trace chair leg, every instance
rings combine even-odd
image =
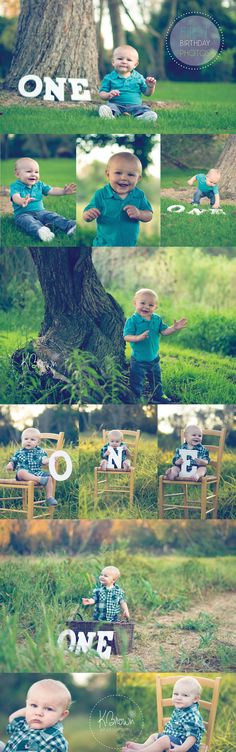
[[[188,489],[187,485],[184,485],[184,494],[183,498],[184,504],[184,518],[187,519],[189,518],[188,501]]]
[[[109,471],[106,471],[105,476],[105,494],[106,502],[110,501],[109,500],[109,488],[108,483]]]
[[[217,481],[216,485],[215,490],[214,504],[213,515],[212,514],[213,519],[217,519],[218,513],[218,498],[219,488],[219,484]]]
[[[33,519],[34,499],[34,483],[33,481],[29,481],[28,488],[28,501],[27,516],[27,520],[31,520]]]
[[[159,481],[159,517],[160,519],[164,518],[164,491],[163,476],[160,476]]]
[[[134,468],[131,468],[130,473],[130,508],[131,510],[133,506],[134,488]]]
[[[23,509],[26,513],[27,511],[27,489],[23,489],[22,494],[22,501]]]
[[[94,469],[94,505],[95,509],[97,507],[98,499],[98,470],[96,466]]]
[[[207,490],[207,486],[206,477],[203,477],[201,483],[201,520],[205,520],[206,518],[206,502]]]

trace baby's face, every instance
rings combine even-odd
[[[121,437],[120,437],[115,434],[110,434],[109,439],[109,445],[115,448],[117,448],[121,443]]]
[[[65,704],[62,699],[61,696],[57,698],[55,690],[52,691],[44,687],[32,687],[28,693],[26,704],[26,720],[30,728],[39,730],[48,728],[55,725],[58,721],[62,721],[68,714],[68,710],[65,709]]]
[[[195,446],[202,443],[202,434],[201,429],[200,429],[196,426],[192,426],[186,430],[185,435],[186,441],[189,445],[194,447]]]
[[[152,314],[156,308],[157,307],[157,303],[155,297],[149,293],[145,293],[137,296],[135,300],[135,305],[137,313],[143,317],[149,319],[150,319]]]
[[[173,693],[172,697],[175,708],[186,708],[191,706],[195,702],[200,698],[196,695],[196,691],[183,681],[184,682],[177,682],[173,689]]]
[[[22,438],[22,447],[29,450],[34,448],[37,447],[40,441],[40,436],[33,434],[29,431],[25,431],[24,436]]]
[[[141,177],[140,170],[138,164],[135,159],[131,159],[122,157],[117,155],[117,157],[113,159],[106,169],[106,175],[113,190],[120,195],[128,193],[134,189],[138,182]]]
[[[118,73],[122,74],[130,72],[138,65],[138,55],[136,51],[130,48],[125,46],[120,46],[122,47],[117,48],[113,55],[112,64],[114,68]]]
[[[114,583],[114,573],[109,569],[111,568],[104,568],[101,573],[99,580],[105,587],[111,587]]]
[[[39,166],[37,162],[31,159],[26,158],[21,160],[20,159],[15,171],[17,177],[20,181],[28,186],[33,186],[39,179]]]
[[[210,188],[211,186],[213,187],[217,185],[217,180],[215,175],[210,173],[209,172],[206,176],[206,183]]]

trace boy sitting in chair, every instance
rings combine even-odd
[[[178,479],[183,480],[200,481],[206,474],[207,470],[207,466],[210,462],[209,451],[202,445],[202,432],[200,428],[194,425],[190,425],[185,428],[184,436],[185,434],[185,441],[176,451],[172,461],[172,467],[167,469],[164,475],[164,479],[172,481]],[[190,454],[187,458],[187,463],[186,474],[181,472],[181,468],[184,462],[183,456],[181,456],[181,450],[190,450]],[[195,450],[192,457],[191,456],[191,452]]]
[[[113,430],[108,433],[108,442],[102,447],[101,452],[101,456],[100,469],[105,470],[122,469],[129,472],[131,463],[129,457],[130,459],[131,454],[127,446],[123,442],[123,435],[121,431],[117,430]],[[115,456],[115,455],[117,456],[117,461]]]

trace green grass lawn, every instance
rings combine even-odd
[[[236,106],[234,102],[234,83],[207,83],[163,81],[158,83],[155,94],[155,99],[164,102],[175,103],[179,106],[175,109],[159,109],[157,124],[145,124],[145,133],[213,133],[235,133]],[[128,117],[120,117],[114,120],[105,120],[98,117],[98,107],[88,104],[88,110],[80,109],[80,105],[63,106],[61,102],[49,107],[43,102],[39,105],[19,98],[19,104],[11,104],[10,97],[7,104],[5,94],[2,106],[3,115],[2,120],[2,126],[3,132],[12,132],[12,125],[14,121],[14,132],[21,133],[105,133],[143,133],[144,123]]]
[[[189,213],[194,207],[189,203],[181,199],[181,192],[178,199],[166,198],[161,197],[161,246],[180,246],[189,245],[193,237],[195,246],[207,247],[233,246],[235,242],[236,206],[222,204],[222,208],[225,214],[212,214],[209,208],[210,206],[209,201],[201,201],[201,209],[208,210],[201,215],[194,215]],[[169,206],[178,204],[185,207],[185,211],[180,213],[171,212],[167,211]]]
[[[43,182],[52,186],[62,187],[66,184],[76,182],[75,169],[75,160],[71,159],[43,159],[39,158],[40,174],[40,178]],[[6,247],[25,246],[30,245],[32,246],[49,245],[48,242],[44,243],[39,239],[35,239],[31,236],[17,228],[14,223],[13,212],[3,215],[2,222],[2,242]],[[69,219],[76,220],[76,194],[57,197],[53,196],[43,197],[44,208],[49,211],[53,211]],[[9,159],[2,162],[2,182],[4,186],[9,186],[15,180],[14,171],[15,160]],[[51,242],[50,240],[50,246],[76,246],[77,242],[76,233],[68,237],[65,233],[59,232]]]
[[[94,509],[94,467],[100,464],[100,452],[102,444],[102,438],[96,435],[86,436],[82,434],[80,441],[80,482],[79,505],[79,515],[80,519],[93,518],[134,518],[157,518],[157,486],[156,475],[157,453],[157,441],[155,436],[151,437],[147,434],[141,436],[139,446],[135,477],[133,509],[130,509],[129,500],[129,491],[125,494],[119,493],[119,489],[124,489],[124,484],[128,485],[129,474],[109,477],[113,486],[117,486],[118,491],[107,496],[103,493],[99,498],[98,505]],[[105,475],[99,476],[99,480],[104,479]]]
[[[0,565],[0,585],[2,605],[2,628],[0,652],[1,671],[45,671],[45,665],[48,671],[101,671],[114,669],[113,659],[101,661],[93,650],[88,654],[65,653],[57,647],[57,639],[72,614],[78,610],[86,621],[92,617],[92,609],[81,606],[82,596],[89,596],[99,571],[108,562],[117,565],[122,573],[121,582],[131,614],[131,619],[135,620],[137,631],[134,638],[134,645],[138,644],[139,665],[145,670],[145,662],[148,657],[149,670],[168,670],[163,665],[173,668],[173,657],[170,636],[166,639],[165,631],[161,626],[162,617],[175,614],[176,621],[171,630],[174,638],[175,629],[186,641],[190,627],[188,613],[197,603],[202,610],[209,599],[225,598],[229,601],[235,586],[235,561],[233,556],[203,558],[180,556],[158,556],[148,553],[129,554],[127,550],[114,552],[94,554],[68,558],[45,555],[41,558],[29,557],[2,557]],[[177,649],[174,662],[175,670],[184,666],[195,670],[203,670],[208,659],[208,670],[225,669],[232,670],[233,653],[217,639],[219,626],[228,625],[229,616],[221,610],[220,619],[214,619],[206,613],[196,620],[196,628],[200,641],[198,650],[193,656],[186,643],[183,657]],[[158,666],[154,656],[162,640],[162,657]],[[131,670],[132,655],[123,659],[125,670]],[[151,648],[152,652],[146,657],[146,649],[150,640],[154,640]]]

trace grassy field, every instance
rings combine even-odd
[[[157,108],[158,118],[156,125],[145,123],[145,133],[213,133],[235,133],[234,83],[207,83],[163,81],[158,83],[154,99],[168,104],[168,109]],[[5,94],[2,98],[2,124],[3,132],[12,132],[12,122],[17,133],[89,133],[144,133],[144,123],[128,117],[120,117],[116,120],[106,121],[98,117],[98,105],[89,105],[87,110],[78,105],[59,103],[49,106],[43,101],[33,103],[21,98]],[[60,110],[60,118],[57,117]]]
[[[223,519],[227,518],[236,519],[236,453],[225,450],[223,457],[223,461],[221,469],[219,492],[219,497],[218,518]],[[174,451],[163,451],[159,448],[158,453],[158,476],[162,475],[167,468],[171,466]],[[170,519],[179,517],[183,518],[183,511],[175,510],[166,511],[166,517]],[[195,487],[189,489],[189,498],[196,499],[200,499],[200,488],[195,486]],[[165,493],[173,493],[173,491],[181,491],[175,486],[171,486],[171,485],[165,488]],[[191,510],[190,515],[192,517],[199,517],[199,511],[196,515],[195,511]],[[212,469],[212,473],[214,473],[214,469]],[[214,457],[211,452],[211,457]],[[170,499],[167,500],[170,504]]]
[[[69,445],[62,448],[68,453],[72,460],[73,468],[71,476],[65,481],[57,482],[55,495],[59,506],[55,507],[54,515],[54,519],[73,519],[78,517],[79,472],[79,455],[78,448],[74,448]],[[6,489],[0,489],[1,500],[0,504],[1,508],[1,518],[13,519],[18,517],[22,518],[22,514],[17,511],[22,509],[22,494],[16,489],[10,490],[8,486]],[[7,472],[5,468],[16,448],[13,444],[6,447],[0,447],[0,478],[15,480],[15,472]],[[14,501],[15,512],[8,512],[8,508],[13,504],[9,501],[4,501],[5,498],[11,496],[18,496],[20,501]],[[45,489],[35,489],[35,501],[45,499]],[[39,508],[35,509],[35,516],[38,513],[42,514],[43,509],[47,511],[47,507]],[[60,472],[63,473],[65,469],[63,460],[61,464]]]
[[[83,519],[90,518],[126,518],[131,517],[136,518],[149,518],[157,516],[157,486],[156,475],[157,453],[157,442],[155,436],[151,437],[143,434],[140,439],[135,479],[134,503],[131,511],[129,504],[129,491],[125,494],[118,493],[109,495],[102,494],[99,499],[98,508],[94,509],[94,467],[100,464],[101,437],[94,434],[90,437],[82,434],[80,444],[80,482],[79,505],[79,517]],[[125,475],[109,478],[113,485],[117,485],[118,489],[123,488],[129,477],[126,473]]]
[[[174,198],[161,198],[161,246],[182,246],[189,243],[191,238],[194,238],[194,245],[216,247],[225,246],[233,246],[235,242],[235,224],[236,208],[231,205],[222,204],[223,214],[212,214],[209,207],[209,202],[205,201],[201,202],[201,209],[208,210],[201,215],[194,215],[189,213],[194,207],[182,199],[180,194],[178,199]],[[185,211],[180,213],[172,212],[168,212],[168,207],[177,204],[181,205],[185,207]]]
[[[235,597],[233,593],[236,580],[235,557],[193,558],[178,556],[168,556],[160,557],[138,553],[130,556],[126,547],[122,552],[98,554],[71,558],[48,556],[42,558],[24,557],[2,557],[0,571],[0,586],[2,606],[2,635],[0,651],[0,664],[2,672],[23,671],[57,671],[152,670],[234,670],[236,662],[235,623]],[[77,609],[84,619],[91,619],[92,610],[81,606],[82,597],[90,594],[97,575],[101,569],[108,561],[119,567],[122,574],[120,583],[124,589],[132,620],[135,620],[134,651],[128,656],[116,657],[106,660],[99,658],[93,649],[87,654],[64,653],[57,647],[57,638]]]
[[[117,691],[129,698],[130,704],[127,700],[127,707],[133,708],[132,702],[136,702],[142,714],[143,726],[139,739],[141,743],[152,733],[156,731],[157,727],[156,692],[156,678],[155,674],[132,674],[118,673],[117,678]],[[221,674],[220,692],[211,748],[212,752],[232,752],[232,740],[235,736],[235,701],[236,679],[234,674]],[[129,737],[130,731],[121,728],[119,732],[120,747]],[[202,696],[203,700],[211,700],[212,696],[212,690],[204,689]],[[201,671],[197,673],[197,678],[202,676],[214,679],[218,674],[205,672],[204,675]],[[205,721],[209,718],[209,713],[204,708],[200,710]],[[172,690],[170,686],[166,686],[164,696],[170,697]],[[135,731],[130,735],[135,738]]]
[[[71,159],[47,159],[39,158],[40,174],[40,178],[43,182],[52,186],[62,187],[71,182],[76,182],[75,173],[75,160]],[[35,239],[15,226],[13,215],[9,205],[9,211],[2,217],[2,243],[7,247],[14,247],[19,245],[26,246],[30,244],[32,246],[48,245],[48,243],[43,244],[39,239]],[[53,196],[44,197],[43,201],[45,210],[55,212],[69,219],[76,219],[76,203],[75,194],[57,197]],[[3,185],[8,186],[15,180],[14,171],[15,160],[11,159],[2,161],[2,181]],[[51,242],[50,240],[50,246],[76,246],[77,242],[76,237],[76,233],[69,237],[65,233],[59,232]]]

